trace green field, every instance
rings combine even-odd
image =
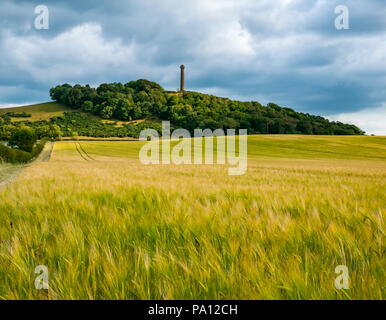
[[[18,107],[6,108],[0,108],[0,116],[9,112],[20,113],[25,112],[32,115],[31,117],[25,118],[10,118],[15,122],[24,121],[28,120],[33,122],[34,121],[48,120],[53,117],[62,116],[64,112],[76,112],[76,110],[61,104],[54,102],[49,102],[45,103]]]
[[[384,221],[386,209],[386,137],[301,136],[297,135],[273,136],[248,136],[248,172],[241,176],[228,176],[227,165],[142,165],[138,160],[138,151],[145,142],[56,142],[50,162],[37,162],[23,171],[16,181],[0,189],[0,299],[366,299],[383,299],[385,295],[385,236]],[[35,269],[40,264],[49,268],[49,293],[34,289]],[[334,288],[335,268],[338,264],[348,266],[350,290],[338,290]]]

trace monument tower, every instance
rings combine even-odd
[[[184,92],[185,88],[184,78],[184,74],[185,66],[183,65],[180,66],[181,70],[180,86],[180,91],[183,92]]]

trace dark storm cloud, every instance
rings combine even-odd
[[[357,111],[367,108],[378,108],[386,102],[385,82],[386,66],[386,7],[384,1],[378,0],[365,1],[357,0],[316,0],[240,1],[200,0],[185,2],[173,0],[117,1],[60,1],[56,0],[40,1],[3,0],[1,5],[0,18],[0,89],[0,102],[8,104],[17,102],[47,100],[49,87],[64,82],[98,84],[107,81],[127,81],[138,78],[147,78],[159,82],[168,89],[176,89],[178,85],[178,66],[183,62],[187,67],[187,83],[190,89],[225,95],[246,100],[260,100],[263,104],[272,101],[302,111],[326,115]],[[50,30],[39,30],[33,28],[35,5],[46,4],[50,11]],[[337,31],[334,26],[335,7],[342,4],[348,6],[350,11],[350,30]]]

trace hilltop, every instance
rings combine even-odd
[[[305,134],[328,135],[360,135],[365,133],[355,126],[338,122],[331,122],[323,117],[297,112],[290,108],[279,106],[273,103],[269,103],[265,106],[256,101],[242,102],[201,93],[186,91],[174,93],[164,90],[159,84],[143,79],[132,81],[125,84],[119,83],[101,84],[97,89],[87,86],[65,84],[51,89],[50,94],[53,100],[66,105],[76,110],[80,109],[106,119],[137,120],[152,116],[167,120],[177,127],[188,129],[191,133],[195,128],[226,129],[248,129],[249,134]]]
[[[124,84],[120,83],[102,84],[97,88],[92,88],[88,85],[84,86],[64,84],[51,89],[49,93],[55,102],[51,102],[14,108],[0,109],[0,140],[5,140],[14,127],[22,125],[30,126],[38,132],[48,132],[47,126],[56,126],[64,137],[78,136],[99,137],[137,137],[143,128],[151,128],[161,132],[161,120],[169,120],[174,128],[184,128],[193,133],[193,129],[248,129],[248,134],[298,134],[331,135],[361,135],[365,133],[354,125],[332,122],[322,117],[298,112],[288,107],[282,107],[270,102],[265,106],[256,101],[242,102],[191,91],[177,92],[166,91],[159,84],[146,80],[141,79]]]

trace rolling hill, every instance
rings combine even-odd
[[[287,107],[282,107],[274,103],[269,103],[265,106],[256,101],[243,102],[201,93],[189,91],[174,93],[165,90],[157,83],[143,79],[124,84],[120,83],[105,83],[94,89],[89,86],[63,84],[50,89],[50,95],[53,100],[66,105],[76,110],[81,109],[106,119],[131,120],[137,120],[146,118],[150,116],[170,121],[176,127],[186,129],[193,133],[194,129],[247,129],[249,134],[305,134],[328,135],[361,135],[365,133],[354,125],[337,122],[332,122],[320,116],[299,112]]]
[[[41,138],[48,131],[47,126],[53,126],[61,132],[61,136],[66,137],[81,136],[99,138],[115,137],[120,138],[128,137],[137,138],[143,129],[153,129],[161,133],[161,120],[167,120],[171,122],[172,128],[185,128],[193,135],[194,129],[247,129],[249,134],[286,134],[329,135],[361,135],[365,133],[354,125],[337,122],[332,122],[320,116],[297,112],[291,108],[279,106],[273,103],[269,103],[265,106],[255,101],[243,102],[190,91],[178,92],[165,91],[159,84],[146,80],[141,79],[123,84],[119,83],[101,84],[97,89],[87,86],[64,84],[51,89],[50,94],[55,102],[51,102],[14,108],[0,109],[0,140],[7,140],[15,126],[26,125],[36,130]]]

